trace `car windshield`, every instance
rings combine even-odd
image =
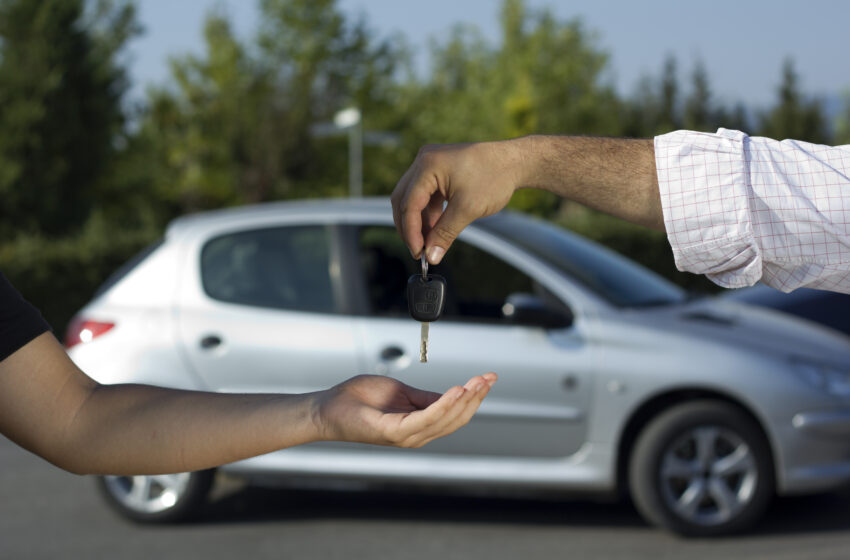
[[[687,299],[685,291],[638,264],[606,248],[546,222],[511,212],[503,212],[497,215],[479,220],[477,225],[524,249],[618,307],[640,307],[678,303]]]

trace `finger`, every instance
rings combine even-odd
[[[448,433],[454,432],[461,427],[467,424],[478,410],[485,397],[487,396],[492,386],[489,382],[484,381],[471,391],[472,395],[464,408],[444,429]]]
[[[418,259],[422,250],[424,249],[424,237],[422,232],[421,217],[417,220],[413,213],[409,211],[407,205],[408,197],[406,192],[399,191],[398,198],[394,198],[392,205],[393,207],[393,217],[397,232],[403,241],[407,246],[412,257]]]
[[[465,387],[455,386],[448,390],[436,401],[424,409],[413,412],[406,416],[399,427],[398,439],[403,441],[411,438],[420,439],[421,434],[430,434],[435,426],[439,426],[447,421],[447,415],[449,419],[454,417],[458,408],[463,408],[464,402],[458,402],[467,398]]]
[[[398,428],[397,438],[406,445],[418,447],[434,439],[451,433],[468,422],[497,378],[497,374],[489,373],[482,376],[476,376],[469,380],[464,387],[457,386],[450,389],[428,408],[414,412],[406,416]]]
[[[475,219],[481,217],[469,210],[460,198],[450,200],[434,225],[428,233],[425,242],[426,255],[430,264],[435,265],[439,263],[461,231]]]
[[[418,258],[425,245],[423,231],[423,212],[429,205],[432,195],[436,190],[436,186],[430,180],[419,177],[414,177],[411,184],[402,195],[400,203],[400,217],[401,229],[400,234],[414,258]]]
[[[467,422],[469,417],[477,410],[479,404],[491,386],[483,376],[477,376],[470,379],[463,387],[463,393],[458,396],[450,408],[444,411],[430,424],[424,427],[419,435],[421,439],[429,441],[437,437],[450,433]],[[457,419],[466,415],[467,419],[460,424]],[[450,426],[456,426],[450,430]]]
[[[450,434],[461,428],[469,422],[479,408],[481,403],[488,393],[490,389],[491,385],[481,378],[477,378],[471,387],[465,390],[464,398],[458,399],[458,405],[453,414],[448,414],[444,417],[444,421],[434,425],[431,430],[427,430],[421,434],[421,441],[418,445],[424,445],[433,440]]]
[[[418,409],[424,409],[432,405],[442,397],[442,394],[435,392],[423,390],[405,385],[403,387],[405,395],[411,403]]]
[[[423,234],[426,236],[434,226],[442,214],[444,209],[444,198],[438,190],[432,195],[426,208],[423,212]]]
[[[406,191],[410,183],[410,178],[416,162],[414,162],[404,173],[394,189],[391,197],[391,201],[394,223],[400,238],[402,235],[402,213],[401,206]]]

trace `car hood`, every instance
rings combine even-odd
[[[839,364],[850,364],[850,337],[816,323],[774,310],[733,301],[706,298],[684,304],[632,310],[629,317],[643,326],[668,331],[673,336],[696,337],[700,340],[735,346],[774,356],[789,356]]]

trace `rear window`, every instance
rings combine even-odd
[[[105,293],[109,290],[149,257],[153,253],[164,243],[164,239],[159,239],[138,253],[129,260],[108,277],[106,281],[99,287],[95,293],[94,298],[98,297]]]
[[[286,227],[246,231],[229,234],[213,239],[204,246],[201,256],[201,271],[203,287],[208,296],[216,300],[243,305],[311,312],[334,312],[337,308],[331,281],[330,230],[324,226],[292,226]]]

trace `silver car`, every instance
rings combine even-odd
[[[741,530],[757,522],[773,496],[824,491],[850,482],[850,338],[766,309],[712,299],[690,300],[683,291],[623,257],[547,223],[509,211],[478,221],[465,230],[436,271],[448,279],[447,307],[443,318],[431,326],[429,362],[418,362],[419,325],[409,317],[405,297],[406,280],[419,269],[393,228],[388,200],[291,201],[180,217],[169,226],[163,240],[116,273],[73,321],[67,343],[72,359],[101,383],[142,383],[225,392],[304,392],[324,389],[360,372],[392,376],[412,385],[441,392],[475,374],[495,370],[501,377],[468,427],[417,450],[318,442],[223,466],[221,471],[259,481],[303,479],[307,477],[479,489],[555,493],[592,492],[602,496],[630,495],[647,521],[688,535],[712,535]],[[210,471],[162,476],[104,477],[98,482],[109,503],[124,515],[139,521],[170,521],[189,515],[202,506],[213,479]]]

